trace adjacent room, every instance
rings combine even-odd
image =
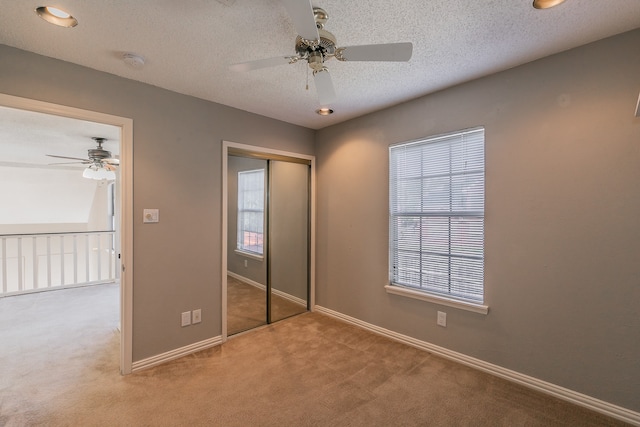
[[[0,166],[2,193],[0,263],[0,425],[640,425],[640,103],[640,1],[504,0],[471,3],[464,0],[409,0],[401,3],[282,0],[141,1],[124,4],[72,0],[49,4],[4,1],[0,22]],[[29,139],[18,139],[17,122],[34,131],[24,116],[88,124],[81,132],[42,129]],[[59,300],[59,307],[34,311],[44,301]],[[103,240],[90,240],[93,232],[105,233]]]

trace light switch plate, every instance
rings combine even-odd
[[[185,312],[182,312],[181,315],[181,326],[183,327],[191,325],[191,312],[189,311]]]
[[[144,209],[143,214],[143,223],[155,223],[159,222],[159,210],[157,209]]]

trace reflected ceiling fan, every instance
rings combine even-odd
[[[335,36],[323,28],[328,19],[328,13],[321,8],[312,6],[310,0],[281,0],[292,20],[298,35],[295,42],[295,55],[256,60],[232,65],[231,70],[243,72],[285,64],[292,64],[303,60],[307,62],[313,73],[319,101],[322,106],[327,106],[336,100],[336,93],[328,70],[324,62],[334,57],[340,61],[388,61],[405,62],[411,58],[413,46],[411,42],[337,47],[337,40]]]
[[[119,164],[119,159],[112,157],[111,152],[102,148],[102,144],[106,141],[106,138],[98,137],[91,137],[97,143],[97,147],[93,149],[88,149],[87,159],[72,157],[48,154],[45,156],[56,158],[74,160],[73,162],[52,163],[52,165],[79,164],[84,164],[88,166],[83,173],[84,178],[99,179],[115,179],[115,172],[116,168]]]

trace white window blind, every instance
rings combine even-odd
[[[431,294],[478,304],[483,304],[484,257],[484,129],[475,129],[392,146],[390,148],[390,280],[392,285],[405,287]]]
[[[261,255],[263,254],[264,220],[264,193],[265,169],[254,170],[238,172],[238,207],[237,230],[237,249],[241,251]]]

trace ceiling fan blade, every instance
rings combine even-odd
[[[347,61],[408,61],[412,55],[412,42],[405,42],[403,43],[380,44],[372,45],[349,46],[338,49],[340,53],[336,52],[336,58],[340,60]]]
[[[78,162],[80,161],[76,162],[68,162],[50,163],[46,165],[76,165],[89,164],[92,162],[88,161]]]
[[[282,0],[282,2],[293,22],[295,28],[299,36],[306,40],[315,41],[319,40],[318,28],[317,29],[312,5],[310,0]]]
[[[324,68],[323,70],[315,71],[314,74],[314,79],[319,102],[321,106],[326,106],[334,102],[337,98],[332,80],[328,70]]]
[[[292,63],[293,57],[273,57],[275,58],[270,58],[251,61],[235,64],[229,67],[231,71],[245,72],[258,69],[281,65]]]
[[[90,160],[88,159],[79,158],[63,156],[56,155],[52,155],[46,154],[46,156],[50,157],[66,159],[82,161],[83,162],[90,162]]]
[[[119,159],[115,158],[108,158],[106,159],[102,159],[102,162],[111,165],[115,165],[115,166],[119,165]]]
[[[105,168],[110,171],[116,171],[116,167],[113,165],[107,163],[103,163],[104,168]]]

